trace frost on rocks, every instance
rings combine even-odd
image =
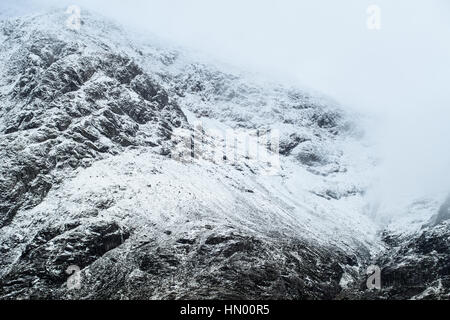
[[[73,299],[330,299],[341,297],[362,297],[366,293],[360,288],[365,266],[376,262],[386,267],[383,276],[393,285],[379,296],[415,298],[448,294],[448,245],[444,240],[448,232],[447,215],[440,213],[436,224],[420,231],[406,233],[393,221],[380,238],[380,227],[368,214],[365,192],[373,178],[373,156],[370,149],[361,141],[356,117],[345,112],[332,100],[243,74],[226,72],[222,66],[197,62],[187,54],[127,32],[109,21],[84,12],[80,31],[65,28],[65,16],[61,11],[0,21],[0,256],[0,298]],[[406,279],[409,266],[429,268],[434,272],[412,280],[417,290],[396,283],[391,271]],[[71,266],[80,267],[81,285],[76,291],[68,289],[66,269]],[[227,145],[227,132],[246,133],[245,139]],[[275,170],[268,170],[274,155],[280,154]],[[275,135],[280,138],[276,149],[269,137]],[[256,147],[257,153],[248,153],[248,144]],[[431,205],[426,211],[436,213]],[[404,237],[395,242],[391,237]]]

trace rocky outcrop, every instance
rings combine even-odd
[[[373,261],[370,251],[379,245],[372,221],[362,213],[364,188],[359,172],[370,171],[371,164],[358,167],[353,158],[365,160],[362,151],[356,158],[346,153],[346,142],[359,151],[353,136],[354,124],[336,104],[328,99],[311,96],[300,90],[272,84],[252,82],[244,77],[223,72],[209,65],[182,61],[178,52],[136,45],[114,25],[85,13],[79,33],[65,28],[65,16],[53,13],[0,22],[0,196],[0,299],[243,299],[448,298],[449,243],[448,204],[443,206],[435,224],[415,235],[401,236],[386,234],[383,241],[390,247]],[[187,118],[201,119],[220,128],[252,131],[253,138],[280,132],[280,167],[275,176],[267,177],[261,173],[267,159],[257,161],[234,145],[237,162],[225,156],[213,160],[194,156],[188,161],[178,163],[172,155],[180,129],[187,129],[191,146],[199,143],[206,154],[223,141],[201,128],[192,128]],[[360,283],[365,277],[363,267],[372,262],[382,266],[383,290],[375,293],[366,292]],[[70,273],[78,269],[80,282],[76,289],[67,285]],[[260,146],[272,152],[272,144],[265,140]]]
[[[10,299],[145,299],[332,299],[342,290],[339,283],[346,267],[355,266],[358,261],[340,251],[322,248],[294,239],[268,241],[262,238],[250,237],[239,232],[218,233],[205,229],[189,239],[174,239],[167,232],[164,243],[152,237],[145,239],[134,237],[120,247],[130,234],[114,223],[102,222],[98,224],[80,228],[76,224],[42,230],[28,246],[14,269],[2,278],[0,297]],[[82,268],[80,289],[68,290],[64,280],[68,277],[64,272],[72,264]]]
[[[68,276],[66,272],[71,265],[82,269],[96,261],[110,251],[123,244],[130,235],[129,231],[115,222],[109,221],[99,221],[94,224],[83,224],[79,221],[59,226],[51,226],[40,230],[32,240],[25,248],[14,267],[3,275],[0,281],[0,294],[1,298],[15,299],[19,298],[34,299],[50,299],[57,298],[53,292],[56,288],[60,288],[67,280]]]
[[[360,285],[346,293],[345,298],[355,299],[380,299],[397,300],[424,299],[428,300],[443,299],[450,300],[450,223],[447,221],[433,227],[427,227],[418,234],[408,235],[385,233],[383,237],[388,249],[371,262],[380,268],[381,289],[368,290],[366,284],[367,276],[362,273]]]
[[[386,238],[392,247],[385,255],[377,259],[376,263],[382,267],[381,277],[383,284],[383,288],[381,296],[388,299],[450,299],[450,223],[444,223],[435,227],[425,229],[419,235],[415,235],[406,239],[394,239]]]
[[[147,147],[163,149],[170,149],[170,140],[173,128],[187,127],[185,116],[178,106],[169,100],[167,93],[128,56],[101,51],[101,42],[97,52],[88,53],[82,44],[32,31],[26,41],[21,29],[11,29],[5,25],[1,31],[7,34],[11,42],[18,41],[17,47],[6,54],[3,82],[12,83],[11,89],[0,97],[2,124],[0,128],[0,156],[3,160],[0,164],[0,226],[6,226],[20,209],[30,208],[41,202],[50,189],[62,179],[58,172],[89,166],[93,161],[119,153],[128,147]],[[8,49],[5,43],[2,49]]]

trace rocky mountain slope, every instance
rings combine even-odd
[[[225,72],[223,67],[195,61],[181,51],[162,46],[131,34],[102,18],[84,12],[80,31],[68,30],[63,11],[0,21],[0,192],[0,299],[224,299],[229,298],[268,299],[405,298],[448,297],[448,226],[446,213],[421,232],[407,233],[388,229],[382,238],[380,227],[370,218],[365,193],[372,179],[376,159],[362,140],[356,117],[346,113],[332,100],[242,74]],[[373,262],[385,267],[383,275],[389,285],[382,292],[368,293],[359,285],[365,278],[365,267]],[[67,288],[69,266],[81,269],[79,289]],[[434,270],[425,277],[409,275],[409,271],[426,267]],[[249,145],[258,148],[258,153],[249,152]],[[393,274],[408,282],[394,281]],[[272,137],[280,138],[279,145],[273,143]],[[238,135],[230,140],[228,132]]]

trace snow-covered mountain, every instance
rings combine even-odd
[[[386,227],[374,220],[366,194],[376,174],[377,157],[365,141],[357,116],[348,113],[330,99],[243,73],[229,72],[225,67],[205,61],[199,62],[181,50],[162,45],[124,30],[112,22],[84,12],[80,30],[69,30],[64,12],[54,12],[0,21],[0,220],[0,298],[154,299],[268,298],[275,299],[404,298],[449,297],[449,244],[448,201],[443,205],[438,200],[409,204],[412,213]],[[371,264],[381,265],[387,285],[381,291],[365,292],[366,267]],[[81,287],[72,291],[67,288],[69,265],[81,268]],[[245,142],[226,134],[231,132],[245,135]],[[276,146],[271,142],[273,137],[280,138]],[[251,147],[258,148],[258,153],[248,152]],[[225,144],[228,152],[220,152]]]

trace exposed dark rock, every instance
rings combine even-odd
[[[0,156],[3,160],[0,166],[1,177],[0,194],[0,227],[7,225],[21,208],[28,208],[40,203],[54,184],[55,170],[72,169],[89,165],[93,160],[103,158],[109,154],[113,155],[130,146],[168,146],[172,128],[186,125],[185,116],[176,104],[170,103],[166,92],[150,79],[132,59],[122,55],[100,52],[93,54],[84,53],[79,45],[37,32],[31,35],[27,42],[23,41],[16,55],[12,55],[9,61],[5,61],[6,73],[12,76],[19,74],[21,78],[9,94],[1,97],[0,104],[7,106],[15,104],[19,106],[4,113],[3,118],[7,125],[0,137]],[[139,126],[148,124],[160,129],[161,136],[153,136]],[[23,131],[33,131],[24,136]]]
[[[68,278],[66,271],[69,266],[75,265],[82,269],[88,266],[108,252],[120,246],[129,238],[130,234],[126,229],[114,222],[100,221],[95,224],[86,225],[76,222],[70,224],[49,227],[40,231],[26,247],[19,259],[19,263],[15,264],[15,268],[3,276],[0,281],[0,297],[15,298],[9,294],[14,293],[23,298],[37,298],[42,299],[55,298],[53,290],[62,286]]]
[[[349,294],[348,298],[381,299],[393,299],[397,300],[416,299],[450,299],[450,224],[446,222],[437,226],[424,229],[420,234],[406,237],[400,237],[388,234],[384,236],[386,243],[390,245],[390,249],[377,258],[373,263],[381,268],[381,290],[367,290],[365,279],[360,285],[357,291]],[[361,275],[361,278],[366,279],[366,275]]]
[[[293,157],[310,172],[324,177],[346,171],[336,161],[341,155],[333,149],[336,136],[346,127],[341,110],[329,108],[304,92],[277,86],[263,87],[206,65],[189,63],[173,74],[169,67],[177,63],[178,53],[148,54],[128,43],[117,50],[115,41],[103,41],[103,35],[76,33],[58,37],[63,30],[43,31],[37,27],[45,16],[0,23],[0,32],[8,38],[0,43],[0,57],[5,57],[0,72],[0,195],[0,299],[335,299],[358,298],[378,299],[449,298],[450,278],[450,244],[449,217],[450,199],[443,205],[434,223],[419,234],[407,236],[386,233],[383,238],[390,249],[372,261],[366,245],[355,240],[351,250],[286,233],[268,228],[263,231],[254,228],[258,210],[249,210],[240,203],[240,198],[255,199],[265,190],[241,184],[225,175],[230,182],[226,189],[236,200],[236,210],[250,218],[245,228],[238,223],[225,227],[223,218],[211,209],[211,221],[199,220],[202,200],[193,192],[189,210],[169,208],[162,213],[145,206],[126,211],[121,206],[122,202],[138,201],[143,193],[150,195],[159,187],[159,183],[144,181],[140,190],[129,190],[119,182],[99,195],[77,190],[52,197],[65,186],[64,182],[76,178],[78,173],[98,161],[119,156],[132,149],[170,156],[174,128],[190,128],[181,107],[189,109],[195,116],[212,118],[233,128],[248,129],[261,134],[270,133],[281,124],[288,128],[280,144],[280,155]],[[369,292],[365,288],[365,276],[361,267],[371,262],[382,267],[382,290]],[[361,190],[350,187],[343,191],[329,187],[313,193],[330,201],[361,194]],[[72,290],[67,287],[67,270],[71,265],[81,269],[81,288]],[[254,177],[256,171],[247,165],[234,163],[228,169]],[[158,226],[148,220],[159,215],[164,224]],[[66,196],[74,196],[66,207],[59,203]],[[101,184],[113,183],[115,177],[102,177]],[[164,175],[164,171],[154,167],[152,174]],[[143,201],[156,202],[160,199],[142,197]],[[218,198],[214,205],[225,211]],[[157,64],[155,70],[146,66],[149,62]],[[104,23],[93,24],[91,32]],[[139,166],[133,174],[140,178]],[[128,164],[122,168],[128,177]],[[82,22],[92,23],[88,15]],[[276,195],[272,202],[282,202]],[[125,191],[113,198],[117,190]]]
[[[299,162],[305,165],[313,167],[327,164],[329,162],[327,156],[324,152],[324,151],[312,145],[306,145],[300,150],[299,150],[295,157]]]
[[[340,264],[345,265],[348,258],[341,252],[323,249],[296,240],[270,241],[233,234],[225,236],[227,240],[223,240],[224,236],[212,235],[208,238],[215,244],[199,247],[195,244],[186,243],[190,248],[159,244],[153,241],[133,249],[121,247],[91,264],[82,272],[82,285],[80,290],[67,290],[62,284],[48,283],[47,290],[59,298],[120,299],[259,299],[330,299],[340,292],[339,280],[344,272]],[[218,242],[210,239],[223,239]],[[24,297],[22,293],[15,297]],[[120,251],[127,251],[126,256]]]
[[[340,119],[340,114],[336,112],[327,112],[329,113],[315,114],[312,118],[312,120],[315,121],[320,128],[324,128],[328,129],[333,128],[337,126]]]
[[[304,142],[308,141],[308,139],[302,137],[294,133],[288,138],[290,139],[280,141],[279,150],[280,154],[286,156],[290,155],[293,149],[294,149],[299,145]]]

